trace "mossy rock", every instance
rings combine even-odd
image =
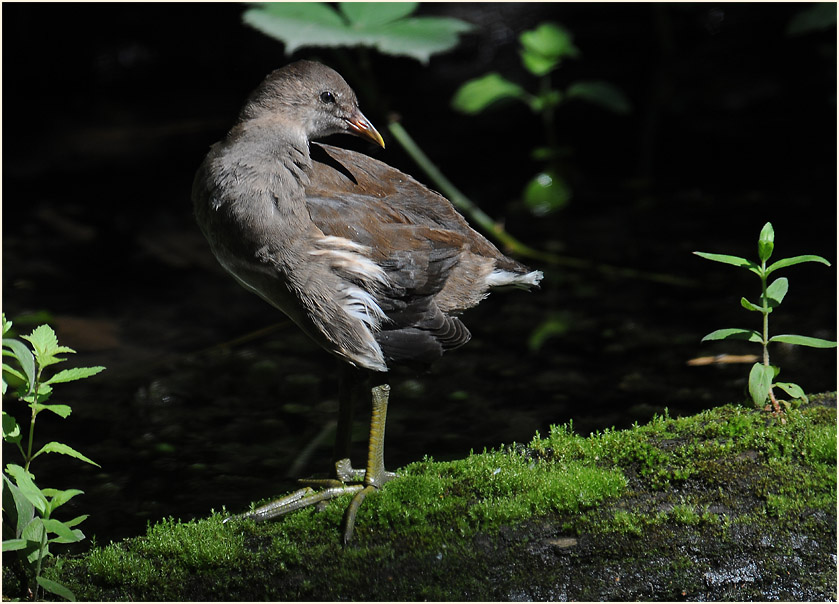
[[[82,556],[53,558],[44,575],[69,587],[78,599],[105,600],[687,600],[836,600],[836,393],[812,397],[810,403],[789,412],[783,421],[753,409],[730,404],[686,418],[655,417],[648,425],[581,436],[569,426],[552,427],[549,436],[444,463],[426,459],[398,470],[401,477],[366,499],[357,516],[355,540],[344,549],[339,543],[339,524],[348,500],[339,498],[321,509],[307,509],[268,524],[239,519],[224,523],[225,513],[185,524],[169,518],[150,527],[146,535],[94,548]]]

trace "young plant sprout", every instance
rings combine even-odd
[[[774,249],[774,229],[768,221],[761,230],[758,243],[759,264],[749,260],[735,256],[702,252],[693,252],[699,257],[744,268],[757,275],[761,281],[761,295],[759,304],[752,303],[744,297],[740,299],[744,309],[762,314],[762,331],[738,328],[719,329],[708,334],[701,341],[722,340],[744,340],[760,343],[763,349],[762,362],[754,363],[749,376],[749,393],[756,406],[762,407],[769,401],[774,414],[782,414],[779,400],[775,397],[774,388],[779,388],[795,399],[807,400],[803,389],[797,384],[786,382],[772,382],[780,371],[778,367],[770,364],[768,345],[771,341],[818,348],[835,348],[838,342],[793,334],[769,335],[769,315],[781,304],[789,288],[788,280],[782,276],[768,284],[769,275],[782,268],[807,262],[816,262],[831,266],[827,260],[817,255],[804,255],[778,260],[767,266]]]
[[[77,489],[62,490],[37,486],[30,468],[32,461],[44,454],[55,453],[66,455],[99,467],[96,463],[66,444],[54,441],[47,443],[35,451],[33,446],[36,418],[42,411],[48,411],[66,419],[71,413],[70,405],[47,403],[53,391],[52,385],[86,378],[101,372],[105,367],[77,367],[54,372],[47,378],[43,369],[66,360],[57,355],[75,353],[71,348],[59,345],[54,331],[47,325],[42,325],[22,337],[30,346],[8,336],[13,324],[2,315],[2,392],[5,406],[8,387],[15,386],[18,400],[28,405],[30,413],[27,433],[27,423],[19,424],[13,416],[4,410],[2,414],[3,439],[17,447],[23,459],[24,466],[8,462],[3,473],[3,554],[17,552],[30,580],[30,589],[33,599],[38,600],[47,592],[68,600],[75,600],[74,594],[63,585],[42,576],[43,560],[50,555],[49,545],[78,542],[86,538],[81,530],[75,527],[86,519],[86,514],[64,522],[54,518],[53,513],[72,498],[84,492]]]

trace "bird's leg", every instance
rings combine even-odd
[[[352,538],[357,510],[368,494],[380,488],[395,477],[394,473],[386,471],[384,465],[384,441],[387,410],[390,388],[386,383],[372,389],[372,408],[368,446],[368,458],[366,470],[355,470],[350,466],[349,458],[344,457],[335,462],[337,479],[314,480],[309,479],[300,482],[323,488],[317,491],[307,486],[279,499],[237,517],[259,520],[268,520],[342,495],[353,494],[353,498],[345,513],[343,523],[343,543],[348,543]],[[346,405],[351,405],[351,401],[342,397],[338,434],[336,438],[336,454],[339,454],[345,445],[348,450],[349,436],[341,433],[342,429],[349,431],[351,427],[346,423],[352,416],[342,408]]]
[[[358,508],[369,493],[380,488],[395,477],[394,473],[386,471],[384,465],[384,442],[387,410],[390,388],[389,384],[383,384],[372,389],[372,409],[368,447],[368,460],[364,478],[363,488],[356,493],[345,513],[344,520],[343,543],[348,543],[352,538],[355,520]]]

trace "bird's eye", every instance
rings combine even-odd
[[[323,103],[328,104],[335,103],[336,99],[333,93],[328,91],[325,91],[320,94],[320,99]]]

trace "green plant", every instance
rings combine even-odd
[[[544,162],[545,167],[526,184],[523,195],[526,204],[536,215],[544,215],[565,206],[571,198],[571,190],[561,173],[560,162],[570,152],[560,146],[556,138],[556,110],[562,104],[575,98],[595,103],[616,113],[628,113],[631,109],[630,103],[622,92],[612,84],[602,81],[580,81],[572,83],[562,90],[552,87],[551,77],[564,60],[580,56],[580,52],[573,42],[571,34],[562,26],[552,23],[544,23],[532,30],[523,32],[519,37],[522,64],[533,75],[539,78],[537,92],[531,92],[494,71],[461,85],[451,103],[456,110],[469,114],[478,114],[500,101],[511,100],[525,103],[532,112],[541,117],[548,145],[539,147],[532,151],[533,160]]]
[[[779,388],[795,399],[807,399],[801,387],[793,383],[773,382],[780,369],[770,364],[769,343],[776,342],[819,348],[832,348],[837,346],[837,342],[811,337],[788,334],[769,336],[769,316],[781,303],[787,294],[789,286],[788,280],[782,277],[768,283],[769,276],[777,270],[801,263],[816,262],[831,266],[827,260],[817,255],[804,255],[778,260],[767,266],[774,249],[774,230],[771,223],[767,222],[760,232],[758,243],[759,264],[737,256],[700,252],[693,253],[706,259],[745,268],[759,277],[761,282],[760,304],[751,303],[746,297],[741,298],[741,305],[744,309],[762,314],[762,331],[737,328],[729,328],[716,330],[706,335],[701,341],[724,340],[743,340],[760,343],[763,349],[762,362],[754,363],[749,376],[749,393],[756,406],[761,407],[769,400],[775,414],[781,413],[780,405],[774,394],[774,388]]]
[[[364,46],[373,47],[383,53],[398,56],[408,56],[427,64],[431,55],[449,50],[458,43],[458,35],[471,29],[471,25],[458,19],[442,17],[412,16],[418,6],[416,2],[340,2],[335,9],[326,2],[281,2],[259,4],[243,13],[244,22],[265,34],[284,42],[288,55],[302,47],[345,47]]]
[[[9,386],[17,386],[17,398],[26,403],[30,410],[28,434],[24,433],[15,418],[4,410],[2,414],[3,439],[16,445],[22,456],[24,465],[7,464],[3,476],[3,505],[4,519],[2,552],[17,551],[30,576],[33,598],[37,600],[42,589],[69,600],[74,600],[74,594],[61,584],[41,576],[43,559],[49,555],[49,544],[73,543],[84,539],[84,533],[75,527],[86,519],[86,514],[67,521],[61,521],[53,517],[54,511],[74,497],[84,492],[77,489],[62,490],[38,487],[30,467],[35,458],[48,453],[60,453],[97,466],[97,464],[66,444],[52,441],[33,451],[36,419],[42,411],[49,411],[63,418],[70,416],[71,406],[64,404],[47,404],[53,391],[52,385],[82,379],[99,373],[105,367],[84,367],[61,370],[46,378],[43,370],[65,360],[56,355],[75,352],[66,346],[59,346],[55,333],[48,325],[37,326],[29,335],[21,337],[29,342],[31,349],[19,340],[6,337],[13,325],[2,314],[2,376],[2,393],[5,398]]]

